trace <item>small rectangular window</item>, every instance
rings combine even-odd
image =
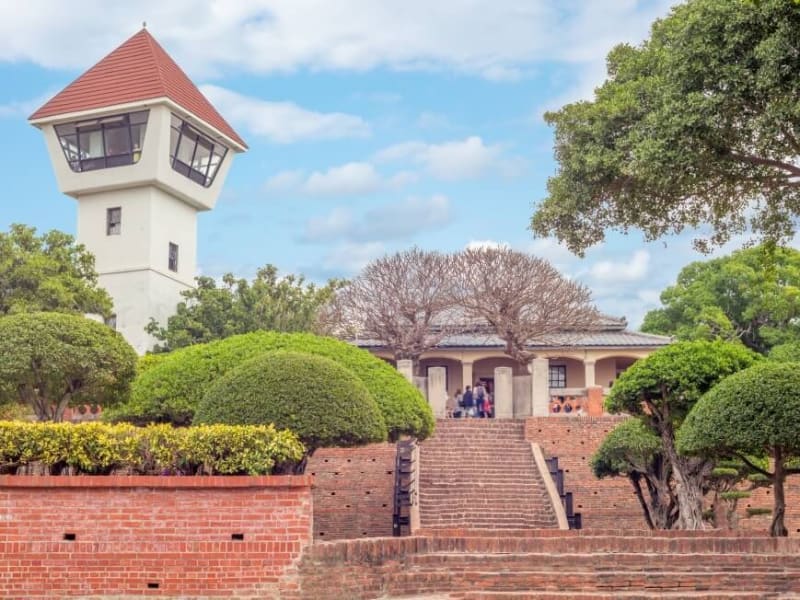
[[[107,208],[107,235],[121,235],[121,207]]]
[[[178,270],[178,245],[170,242],[169,246],[168,267],[170,271],[177,272]]]
[[[109,327],[115,330],[117,329],[117,316],[115,313],[104,319],[105,324]]]
[[[549,388],[566,388],[566,366],[551,366],[549,369]]]

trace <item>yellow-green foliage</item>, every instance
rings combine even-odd
[[[219,425],[177,428],[166,425],[154,425],[141,428],[128,424],[87,423],[76,425],[65,423],[30,423],[0,420],[0,471],[14,473],[34,464],[46,473],[107,474],[115,471],[134,474],[153,474],[256,475],[287,471],[303,459],[305,449],[294,434],[286,430],[278,431],[272,426],[239,426]]]

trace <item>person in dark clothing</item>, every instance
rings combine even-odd
[[[475,417],[475,402],[472,390],[470,386],[467,386],[463,395],[462,400],[464,408],[464,413],[466,417]]]

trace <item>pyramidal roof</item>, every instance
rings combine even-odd
[[[182,70],[150,34],[147,30],[143,28],[101,60],[46,103],[31,116],[30,121],[58,115],[112,106],[127,103],[166,97],[236,142],[246,149],[246,143],[217,111]]]

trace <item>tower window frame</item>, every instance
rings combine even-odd
[[[117,235],[121,235],[121,223],[122,207],[113,207],[107,208],[106,215],[106,236]]]
[[[171,118],[170,141],[170,154],[169,158],[172,169],[206,188],[212,185],[221,165],[228,153],[228,148],[223,144],[216,142],[183,119],[172,113]]]
[[[169,241],[168,254],[168,268],[169,270],[177,273],[179,265],[179,245]]]
[[[55,125],[54,130],[70,169],[74,172],[83,172],[115,167],[126,166],[138,163],[141,157],[150,110],[143,110],[134,112],[103,116],[98,118]]]

